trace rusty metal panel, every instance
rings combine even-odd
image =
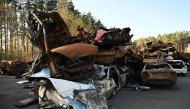
[[[81,41],[80,37],[72,37],[66,24],[60,15],[56,12],[48,13],[37,11],[33,13],[29,12],[28,18],[27,21],[29,28],[30,40],[31,41],[33,46],[37,46],[41,51],[51,50],[51,49],[62,46],[68,44],[79,42],[81,42]]]
[[[96,59],[98,64],[108,64],[112,63],[115,56],[115,52],[111,50],[99,50],[97,56],[96,54]]]
[[[98,53],[98,48],[97,46],[81,43],[77,43],[73,44],[67,45],[60,47],[56,48],[50,51],[52,52],[56,52],[66,56],[70,59],[73,60],[77,58],[79,56],[85,56],[94,55]]]
[[[153,63],[152,64],[150,63],[148,64],[146,64],[143,69],[141,75],[141,76],[143,83],[148,84],[175,84],[177,81],[177,75],[176,73],[170,65],[166,63],[157,63],[159,64]]]

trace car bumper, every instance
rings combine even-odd
[[[187,73],[187,70],[175,70],[175,72],[179,74],[180,73]]]
[[[146,78],[142,79],[143,83],[146,84],[175,84],[177,81],[177,79],[175,78],[161,79],[155,79]]]

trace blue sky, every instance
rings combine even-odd
[[[97,20],[100,19],[103,24],[108,28],[113,27],[119,28],[130,27],[131,29],[131,34],[134,34],[133,39],[137,39],[149,36],[156,36],[159,34],[170,33],[178,31],[186,30],[190,30],[190,0],[72,0],[76,10],[77,9],[83,13],[91,12],[92,16],[94,16]]]

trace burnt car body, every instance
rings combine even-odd
[[[104,94],[106,98],[111,98],[115,95],[118,90],[119,90],[126,84],[127,80],[127,73],[123,71],[120,67],[116,65],[106,66],[100,65],[96,65],[96,69],[97,73],[96,71],[93,76],[94,81],[94,85],[95,83],[100,89],[101,87],[101,89]]]
[[[146,45],[142,48],[141,52],[144,58],[150,58],[157,57],[160,53],[161,52],[163,53],[164,57],[172,56],[173,57],[176,51],[175,47],[173,45],[175,44],[171,43],[165,43],[161,41],[156,42],[158,43],[153,44],[152,42],[146,43]]]
[[[7,71],[6,67],[9,65],[8,61],[3,60],[2,62],[1,60],[0,67],[2,76],[3,75],[7,75],[8,74]]]
[[[36,73],[31,75],[28,79],[30,81],[21,81],[17,83],[22,84],[26,82],[32,82],[35,87],[33,88],[38,88],[38,93],[37,91],[38,96],[37,96],[39,103],[39,107],[42,108],[46,109],[54,108],[52,109],[58,108],[71,109],[108,109],[107,105],[106,104],[107,101],[101,90],[94,85],[92,80],[89,78],[85,79],[75,82],[57,78],[53,78],[49,76],[51,76],[51,71],[50,67],[43,67],[42,70]],[[14,105],[17,105],[17,103],[14,103]]]
[[[26,67],[26,63],[19,61],[1,61],[1,65],[0,63],[2,73],[4,74],[2,75],[14,75],[16,79],[17,78],[21,77],[21,76],[25,71]]]
[[[93,65],[95,60],[95,56],[93,55],[97,54],[98,50],[97,46],[92,45],[83,43],[79,43],[81,42],[81,38],[79,37],[71,37],[71,35],[67,26],[64,21],[61,17],[57,12],[48,13],[37,11],[33,13],[29,12],[28,18],[29,32],[31,37],[30,38],[31,41],[33,46],[37,46],[40,49],[41,53],[39,57],[38,58],[38,62],[35,66],[34,70],[31,72],[34,73],[40,71],[43,67],[44,66],[50,66],[50,67],[52,71],[51,77],[64,79],[68,80],[77,81],[92,74],[94,72]]]
[[[15,75],[15,78],[17,78],[21,77],[22,74],[24,74],[27,66],[26,67],[26,63],[19,61],[10,61],[8,62],[9,64],[6,68],[8,76],[9,75]]]
[[[122,45],[130,44],[131,40],[131,38],[134,36],[129,34],[131,30],[128,26],[127,28],[122,28],[124,29],[117,28],[109,29],[101,28],[96,32],[94,41],[95,45],[97,45],[99,48],[100,49],[107,47],[110,48],[108,47]]]
[[[99,28],[93,35],[85,30],[79,26],[78,26],[77,30],[79,35],[84,43],[90,43],[95,45],[98,46],[98,52],[96,55],[96,62],[94,63],[101,65],[113,65],[126,66],[130,66],[131,71],[135,72],[139,72],[142,70],[143,64],[143,57],[132,50],[132,48],[127,45],[131,45],[131,39],[133,36],[134,35],[130,34],[131,29],[128,27],[120,29],[121,28],[115,28],[109,29],[103,28]],[[137,74],[138,76],[139,79],[139,74]],[[126,48],[123,47],[126,46]]]
[[[37,90],[33,90],[40,96],[45,96],[47,99],[40,99],[39,102],[40,107],[43,108],[44,105],[49,106],[54,106],[58,107],[71,109],[76,108],[78,109],[79,104],[85,109],[102,109],[103,107],[106,109],[108,108],[102,92],[98,90],[95,86],[88,83],[84,85],[80,84],[80,81],[86,80],[90,78],[95,71],[95,69],[93,66],[95,62],[95,55],[99,51],[97,46],[84,43],[81,43],[81,37],[71,37],[70,33],[67,26],[64,21],[61,17],[57,12],[48,13],[36,11],[35,13],[29,12],[28,21],[27,21],[29,26],[30,40],[33,46],[37,46],[41,52],[36,58],[33,63],[32,67],[29,71],[32,75],[27,79],[31,82],[41,83],[41,81],[47,80],[47,84],[43,85],[41,84],[37,84]],[[48,93],[44,93],[49,83],[53,85],[53,87],[48,87],[47,92]],[[40,73],[44,73],[49,76],[44,78]],[[86,90],[86,86],[90,86]],[[52,105],[49,101],[53,101]],[[82,104],[86,104],[86,108],[84,105]],[[76,99],[77,95],[79,98]],[[36,77],[33,76],[36,74]],[[92,101],[92,103],[89,102]]]
[[[31,37],[30,36],[30,40],[33,46],[37,46],[41,51],[44,51],[48,49],[51,50],[51,49],[59,47],[65,45],[78,42],[81,42],[81,38],[79,37],[72,37],[66,24],[60,15],[56,12],[49,13],[38,11],[34,12],[29,12],[27,22],[29,26],[29,30],[28,30]]]
[[[177,80],[177,74],[173,69],[168,63],[146,63],[141,73],[142,83],[145,84],[169,84],[173,85],[176,84]]]

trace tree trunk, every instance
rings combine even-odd
[[[7,59],[7,43],[6,45],[7,37],[7,31],[6,26],[7,28],[6,23],[6,10],[8,9],[4,9],[4,33],[5,39],[4,39],[5,53],[5,59]]]

